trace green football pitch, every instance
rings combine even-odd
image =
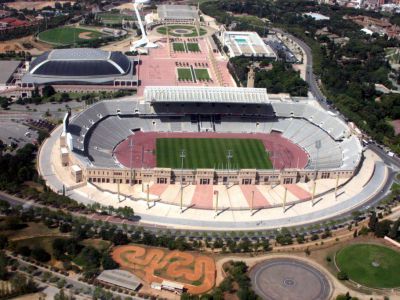
[[[259,169],[268,169],[272,168],[272,164],[267,153],[262,141],[255,139],[222,139],[216,138],[212,139],[206,138],[158,138],[156,141],[156,149],[157,167],[181,168],[181,160],[180,156],[181,150],[185,150],[185,155],[183,168],[187,169],[206,168],[213,168],[224,169],[228,168],[228,163],[227,154],[230,149],[232,156],[229,163],[229,168],[234,169],[254,168]]]
[[[336,255],[336,264],[340,270],[346,272],[349,278],[360,284],[374,288],[389,288],[400,287],[400,252],[393,250],[390,248],[373,244],[355,244],[342,248]]]

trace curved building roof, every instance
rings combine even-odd
[[[126,74],[130,71],[131,66],[131,62],[125,55],[120,52],[111,52],[98,49],[82,48],[74,48],[72,49],[58,49],[43,53],[31,63],[29,72],[31,75],[44,76],[76,77],[101,76],[118,76]]]

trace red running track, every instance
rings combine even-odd
[[[113,154],[119,163],[128,168],[153,168],[157,166],[155,151],[157,138],[226,138],[249,139],[258,139],[262,141],[266,149],[269,153],[274,169],[293,168],[303,168],[307,165],[308,159],[308,155],[302,148],[283,137],[278,133],[265,134],[259,133],[250,134],[244,133],[217,133],[213,132],[181,133],[175,132],[171,133],[151,132],[136,132],[130,136],[115,147]],[[129,147],[131,139],[133,144],[132,151]]]

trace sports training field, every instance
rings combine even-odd
[[[38,36],[39,40],[52,44],[59,45],[68,45],[85,41],[93,40],[102,37],[103,35],[101,32],[84,28],[68,27],[60,27],[58,28],[51,29],[41,32]]]
[[[383,246],[371,244],[354,244],[341,249],[336,255],[336,263],[340,270],[347,273],[348,277],[358,283],[369,287],[378,288],[389,288],[400,287],[400,278],[399,274],[400,266],[400,252],[394,250],[390,248]]]
[[[203,138],[158,138],[156,141],[156,149],[157,167],[181,168],[181,162],[180,153],[183,148],[185,151],[184,168],[188,169],[205,168],[227,168],[227,156],[228,150],[232,150],[233,156],[230,162],[230,168],[241,169],[247,168],[268,169],[272,168],[272,164],[261,140],[253,139],[231,139],[217,138],[213,139]]]

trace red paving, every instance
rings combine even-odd
[[[186,132],[182,133],[175,132],[171,133],[149,132],[136,132],[116,146],[113,153],[116,159],[123,165],[128,168],[152,168],[157,167],[155,151],[157,138],[223,138],[252,139],[258,139],[262,141],[267,151],[269,152],[271,160],[275,169],[290,168],[303,168],[307,165],[308,159],[307,153],[294,143],[277,133],[268,134],[256,133],[258,134],[228,133],[202,132],[190,133]],[[132,152],[129,147],[131,139],[133,146]]]
[[[289,193],[290,192],[300,200],[305,200],[310,198],[311,196],[311,194],[302,188],[298,186],[295,184],[288,184],[283,186],[288,189]]]
[[[153,184],[149,189],[149,193],[153,195],[161,196],[167,188],[169,186],[166,184]]]
[[[195,191],[191,201],[191,205],[194,205],[196,209],[197,208],[201,208],[212,209],[213,207],[213,186],[211,185],[196,185]]]
[[[251,207],[252,190],[253,192],[254,190],[253,208],[269,206],[270,204],[263,194],[259,191],[255,185],[240,185],[241,190],[246,199],[248,203],[249,207]]]
[[[137,74],[141,82],[137,92],[139,96],[143,95],[144,89],[147,86],[219,86],[216,74],[212,67],[212,64],[209,55],[207,44],[204,39],[198,39],[197,42],[200,46],[201,52],[177,52],[169,51],[166,42],[158,43],[160,47],[159,48],[149,49],[149,55],[144,55],[140,56],[140,63],[137,68]],[[177,67],[176,63],[182,63],[195,66],[195,63],[208,64],[208,69],[212,82],[183,82],[177,80]],[[227,62],[218,62],[217,67],[221,76],[223,86],[236,86],[227,68]]]

